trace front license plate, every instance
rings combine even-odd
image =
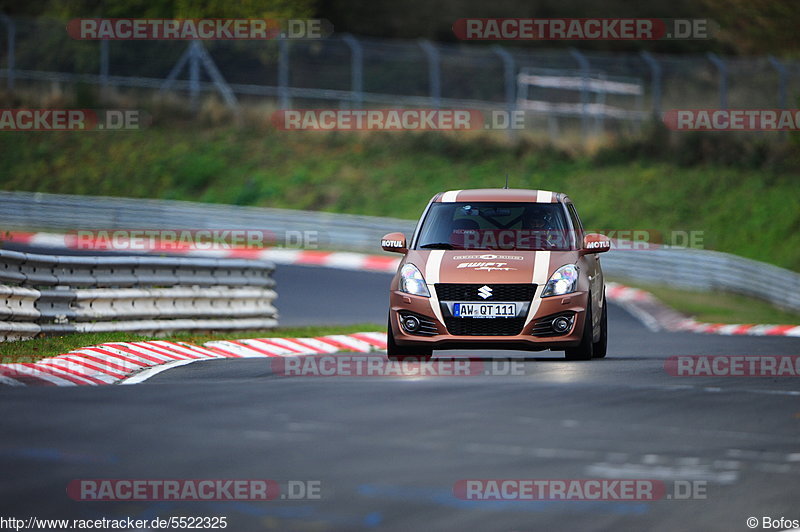
[[[509,318],[516,317],[517,313],[517,305],[513,303],[453,303],[453,313],[455,317],[486,318]]]

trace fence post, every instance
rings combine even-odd
[[[228,107],[237,113],[239,112],[239,108],[238,101],[234,93],[218,69],[206,48],[198,41],[197,51],[198,55],[207,74],[211,79]]]
[[[359,41],[351,34],[345,34],[341,37],[351,50],[351,98],[356,108],[362,107],[363,103],[363,48]]]
[[[199,42],[195,40],[191,42],[190,46],[189,67],[189,81],[190,85],[189,89],[190,95],[190,107],[193,112],[197,112],[199,105],[199,96],[200,88],[199,84],[200,80],[200,61]]]
[[[492,49],[502,60],[504,68],[504,77],[505,83],[504,92],[506,103],[506,108],[508,115],[508,126],[507,133],[510,138],[515,138],[516,134],[516,130],[512,127],[513,123],[513,115],[516,110],[516,66],[512,55],[500,45],[493,45]]]
[[[100,69],[101,97],[103,99],[107,98],[108,94],[109,72],[109,43],[107,39],[100,40]]]
[[[206,73],[211,79],[227,106],[238,114],[240,109],[235,94],[222,75],[208,52],[200,41],[193,40],[173,67],[159,89],[162,93],[171,88],[182,70],[188,63],[190,104],[192,111],[197,111],[200,88],[200,75],[201,67],[205,69]]]
[[[0,18],[6,27],[7,37],[7,69],[8,73],[7,78],[7,87],[10,91],[14,89],[15,79],[14,71],[15,69],[15,39],[16,27],[14,22],[11,18],[4,14],[0,14]]]
[[[441,87],[440,64],[440,59],[439,52],[435,45],[429,41],[420,39],[419,44],[427,56],[428,61],[429,83],[429,90],[433,105],[437,110],[441,104]]]
[[[778,59],[771,55],[770,54],[767,58],[771,64],[777,71],[779,75],[778,98],[778,104],[781,109],[787,109],[787,88],[788,72],[785,66]]]
[[[653,113],[656,117],[660,117],[661,111],[662,70],[661,66],[655,58],[648,51],[642,51],[640,55],[650,68],[651,72],[651,87],[652,105]]]
[[[192,44],[190,43],[189,45],[176,63],[172,68],[165,79],[162,83],[159,90],[163,93],[171,88],[181,71],[187,63],[192,53]]]
[[[781,63],[778,59],[771,55],[767,56],[767,57],[772,66],[777,70],[779,75],[778,96],[778,104],[781,109],[787,109],[787,93],[788,71],[785,65]],[[781,137],[784,139],[788,137],[788,134],[786,130],[780,132]]]
[[[589,71],[590,65],[584,54],[575,48],[571,48],[570,53],[574,59],[578,62],[582,77],[581,100],[581,128],[584,141],[588,138],[588,112],[589,96],[588,85],[590,72]]]
[[[705,55],[712,62],[717,69],[720,77],[719,86],[720,109],[728,109],[728,72],[727,67],[722,59],[714,53],[710,52]]]
[[[278,71],[278,83],[279,105],[280,109],[288,109],[291,105],[291,101],[289,91],[289,46],[288,41],[284,36],[278,39],[279,52]]]

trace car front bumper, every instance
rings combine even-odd
[[[454,325],[453,321],[466,318],[452,318],[447,315],[446,305],[434,299],[433,304],[438,305],[443,319],[439,319],[433,309],[431,298],[416,296],[393,290],[390,295],[390,323],[396,344],[403,346],[422,346],[435,349],[482,349],[561,350],[578,345],[581,341],[589,298],[587,291],[579,291],[567,295],[544,298],[535,297],[526,316],[520,318],[524,323],[517,334],[452,334],[447,325],[447,321]],[[551,332],[541,336],[542,320],[555,315],[572,316],[571,327],[563,334]],[[412,314],[424,319],[426,323],[425,334],[411,333],[405,330],[401,324],[401,315]],[[485,323],[491,329],[491,325],[486,321],[506,320],[518,318],[471,318]],[[497,324],[502,328],[508,329],[505,324]]]

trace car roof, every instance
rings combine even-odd
[[[565,194],[557,192],[543,190],[523,189],[508,189],[497,188],[493,189],[475,189],[453,190],[437,194],[432,200],[432,202],[478,202],[483,201],[506,202],[556,203],[559,202],[570,202],[569,198]]]

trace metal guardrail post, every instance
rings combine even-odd
[[[719,95],[720,109],[728,109],[728,70],[726,64],[720,57],[713,53],[710,52],[705,55],[717,69],[720,77],[719,86]]]
[[[291,102],[289,87],[290,70],[289,63],[289,44],[286,38],[282,37],[278,39],[279,54],[278,69],[278,85],[279,105],[280,109],[289,109]]]
[[[662,69],[660,64],[653,55],[646,51],[642,51],[640,55],[647,64],[651,72],[651,93],[653,114],[659,118],[661,114],[661,102],[662,80]]]
[[[428,62],[429,92],[434,108],[439,109],[441,105],[441,83],[440,60],[440,55],[438,50],[434,44],[427,40],[420,40],[419,44],[427,56]]]
[[[360,42],[351,34],[345,34],[341,37],[351,50],[351,92],[352,94],[351,101],[355,108],[361,108],[363,105],[363,48]]]
[[[8,73],[7,78],[7,87],[10,91],[14,89],[15,81],[15,77],[14,73],[15,67],[15,42],[16,26],[13,20],[4,14],[0,14],[0,19],[6,27],[7,36],[7,69]]]
[[[570,49],[570,53],[574,59],[578,62],[582,75],[581,103],[582,107],[581,116],[581,123],[582,135],[584,142],[588,137],[588,109],[589,99],[588,82],[590,73],[589,72],[590,65],[584,54],[582,54],[578,49],[573,48]]]
[[[506,103],[506,108],[508,115],[508,121],[509,127],[507,130],[508,137],[512,139],[516,137],[516,130],[511,127],[513,123],[513,115],[516,110],[516,66],[512,55],[506,50],[499,45],[494,45],[491,50],[500,57],[503,63],[504,69],[504,92]]]

